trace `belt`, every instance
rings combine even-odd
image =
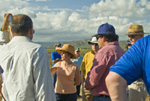
[[[107,95],[99,95],[99,97],[110,97]]]

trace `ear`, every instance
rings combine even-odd
[[[28,32],[27,37],[29,37],[32,41],[33,35],[33,26],[31,26]]]
[[[102,41],[105,42],[105,36],[103,36]]]

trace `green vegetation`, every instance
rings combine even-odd
[[[82,40],[67,42],[63,42],[62,44],[68,43],[69,44],[73,45],[75,47],[79,47],[80,49],[80,55],[83,56],[88,52],[91,50],[91,45],[88,44],[89,39],[84,39],[86,40]],[[51,51],[52,53],[55,49],[54,50],[54,45],[50,45],[52,46],[46,46],[46,49],[49,55],[50,59],[50,66],[52,66],[51,57]],[[119,41],[119,43],[121,47],[121,48],[125,50],[126,42],[127,41]]]

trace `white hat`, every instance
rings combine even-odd
[[[88,41],[88,44],[98,44],[96,37],[94,37],[96,36],[92,37],[91,41]]]

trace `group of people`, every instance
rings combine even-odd
[[[132,45],[126,52],[120,47],[118,42],[119,38],[116,33],[115,29],[111,24],[107,23],[100,25],[97,32],[88,43],[91,47],[91,51],[85,54],[84,57],[80,56],[80,49],[68,44],[61,45],[60,43],[56,43],[55,46],[56,51],[52,52],[51,57],[53,67],[50,68],[49,63],[49,56],[45,48],[38,44],[32,42],[33,34],[34,34],[33,23],[30,17],[26,15],[21,14],[15,15],[9,13],[4,15],[3,23],[2,28],[0,32],[0,73],[2,73],[3,82],[2,85],[2,95],[4,101],[77,101],[77,94],[80,98],[80,87],[82,83],[83,92],[82,96],[84,101],[127,101],[129,98],[129,101],[144,101],[147,95],[146,88],[149,94],[150,92],[150,82],[149,57],[150,51],[149,53],[150,46],[149,41],[150,35],[142,38],[145,34],[141,25],[134,24],[129,26],[128,33],[124,33],[129,37],[130,44]],[[12,17],[10,21],[8,19],[10,15]],[[51,75],[54,75],[52,83]],[[127,91],[129,91],[129,95],[127,98]],[[127,85],[132,84],[129,86]]]

